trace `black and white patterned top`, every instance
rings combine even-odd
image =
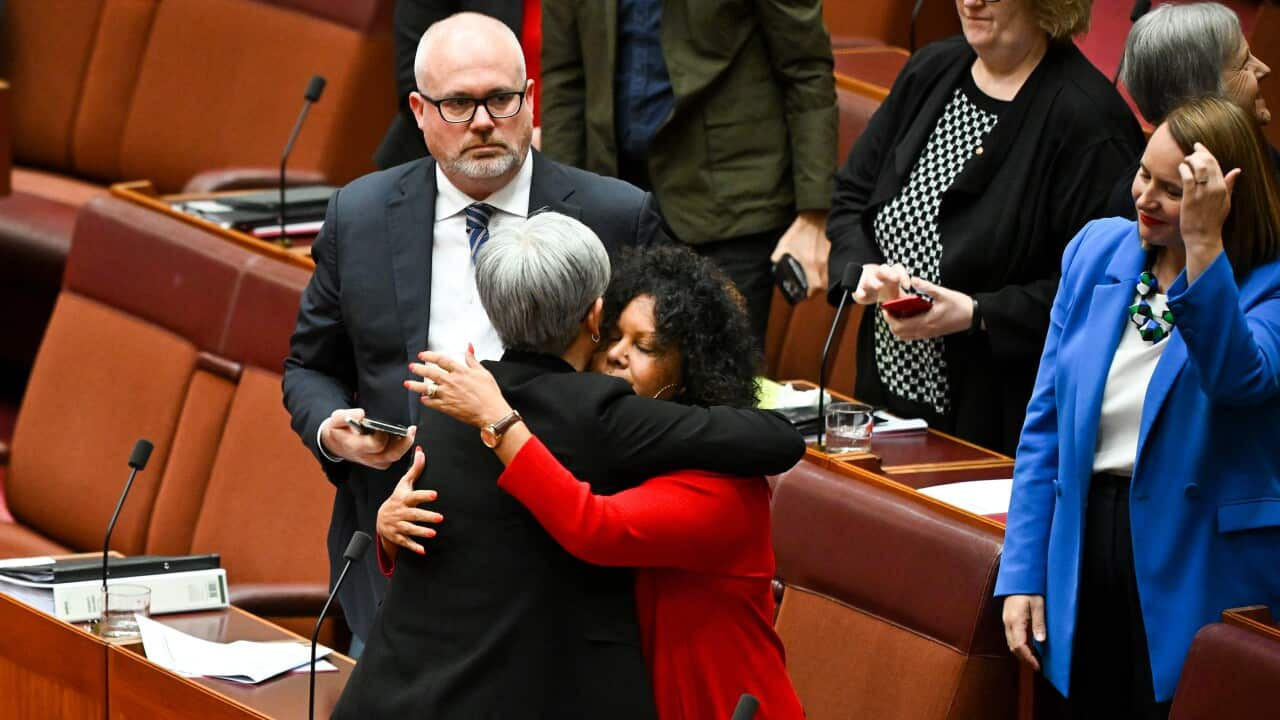
[[[963,80],[942,114],[900,193],[881,208],[873,222],[875,238],[888,264],[900,263],[913,275],[941,285],[940,271],[942,243],[938,227],[938,215],[942,197],[971,157],[982,152],[981,143],[997,122],[1000,111],[1007,103],[987,97],[975,85],[970,73],[964,73]],[[931,405],[939,414],[947,414],[950,409],[950,397],[942,337],[918,340],[901,340],[893,335],[881,313],[876,313],[875,340],[876,365],[882,382],[888,391],[907,400]]]

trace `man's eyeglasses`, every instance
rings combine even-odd
[[[466,123],[472,120],[479,105],[483,104],[491,118],[498,119],[512,117],[521,110],[525,93],[524,91],[504,91],[491,94],[483,98],[460,97],[432,98],[419,91],[419,95],[425,100],[435,106],[444,121],[450,123]]]

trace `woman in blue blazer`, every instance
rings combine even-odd
[[[1165,717],[1194,633],[1227,608],[1250,604],[1280,605],[1280,261],[1280,198],[1260,134],[1246,112],[1226,100],[1205,97],[1176,109],[1153,134],[1132,187],[1139,222],[1115,218],[1088,223],[1067,247],[1038,377],[1019,444],[1002,562],[995,594],[1005,596],[1004,619],[1009,646],[1023,661],[1043,670],[1073,717]]]

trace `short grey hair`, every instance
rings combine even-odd
[[[541,212],[515,226],[498,230],[482,246],[476,259],[476,285],[482,304],[505,347],[559,356],[566,351],[579,334],[582,321],[595,302],[603,295],[610,278],[611,268],[608,255],[598,236],[579,220],[553,212]]]
[[[1150,124],[1159,124],[1170,111],[1187,100],[1207,95],[1224,94],[1223,74],[1239,49],[1243,36],[1238,17],[1230,8],[1215,2],[1198,2],[1185,4],[1163,4],[1134,22],[1125,44],[1120,77],[1144,117]]]

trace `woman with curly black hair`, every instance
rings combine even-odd
[[[804,713],[786,672],[783,647],[773,628],[774,602],[770,585],[776,569],[770,539],[769,489],[763,477],[733,477],[688,470],[652,478],[636,487],[609,496],[593,494],[590,485],[580,481],[521,423],[512,427],[494,451],[507,467],[498,485],[528,508],[553,538],[574,556],[597,565],[635,567],[638,620],[660,719],[729,717],[741,693],[749,692],[760,700],[758,717],[773,720],[800,720]],[[605,296],[603,349],[596,356],[594,370],[628,380],[636,393],[694,405],[754,406],[757,357],[743,302],[726,277],[706,260],[681,247],[661,247],[634,253],[621,261]],[[427,404],[465,422],[488,417],[506,417],[512,410],[492,376],[469,354],[465,366],[431,353],[425,358],[443,369],[429,375],[441,388]],[[384,516],[379,512],[379,530],[388,541],[418,551],[408,534],[429,537],[427,529],[406,526],[384,535]]]
[[[754,407],[756,400],[755,376],[761,361],[741,297],[726,276],[708,261],[681,246],[663,246],[624,255],[605,294],[603,325],[606,339],[604,351],[596,357],[594,370],[627,379],[637,394],[702,406]],[[646,369],[655,362],[663,367],[662,382],[650,388],[644,369],[640,378],[633,377],[633,362]],[[624,333],[638,323],[653,327],[637,338]]]

